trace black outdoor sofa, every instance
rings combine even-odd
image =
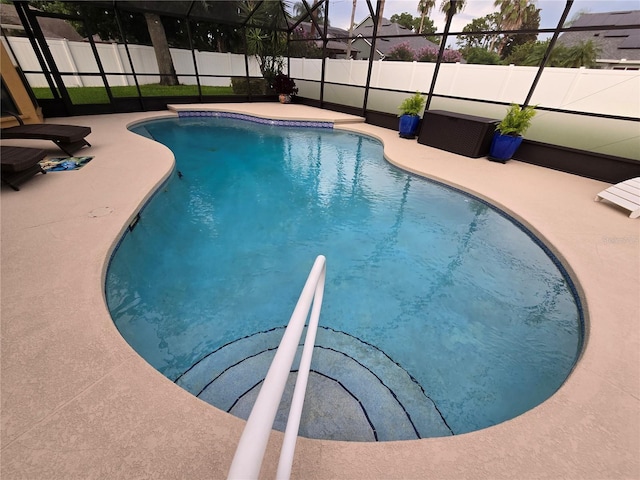
[[[0,150],[1,178],[2,182],[8,185],[13,189],[19,191],[18,185],[38,173],[46,174],[46,170],[43,170],[39,162],[46,156],[46,151],[41,149],[33,148],[10,146],[1,145]]]

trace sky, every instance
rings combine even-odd
[[[640,0],[575,0],[568,18],[571,19],[575,13],[581,11],[591,13],[632,10],[640,10]],[[467,0],[467,5],[463,12],[455,16],[452,22],[451,31],[460,31],[475,18],[481,17],[498,10],[493,5],[493,0]],[[541,23],[540,28],[555,28],[566,3],[564,0],[538,0],[534,2],[541,11]],[[348,29],[352,6],[352,0],[330,0],[329,11],[329,18],[331,26]],[[394,14],[407,12],[416,17],[418,16],[417,9],[418,0],[386,0],[384,12],[384,17],[389,18]],[[438,32],[443,32],[445,23],[444,15],[439,12],[439,6],[442,0],[436,0],[436,8],[429,16],[433,20]],[[366,0],[357,0],[355,22],[358,23],[369,15]],[[374,8],[376,1],[372,0]]]

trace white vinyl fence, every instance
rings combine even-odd
[[[634,118],[640,118],[640,72],[625,70],[601,70],[581,68],[549,68],[544,70],[532,97],[530,104],[551,108]],[[638,122],[634,122],[586,116],[571,116],[561,113],[539,111],[526,134],[526,138],[546,143],[633,159],[640,160],[640,130]],[[484,100],[490,102],[523,103],[538,71],[538,67],[455,64],[441,64],[435,88],[435,94]],[[367,109],[396,114],[398,106],[409,92],[427,92],[430,87],[435,67],[434,63],[377,61],[373,65]],[[325,84],[323,99],[328,102],[362,108],[368,61],[327,59],[325,67],[325,81],[346,84],[342,85]],[[322,59],[291,59],[291,73],[296,80],[301,96],[319,99],[320,91],[317,83],[297,79],[320,80],[322,66]],[[447,110],[498,119],[503,118],[505,106],[439,97],[434,97],[429,109]],[[394,92],[375,88],[400,90],[404,92]]]
[[[629,70],[603,70],[579,68],[549,68],[544,70],[530,103],[549,108],[636,118],[640,118],[640,72]],[[637,122],[573,116],[569,123],[565,114],[540,111],[526,137],[545,142],[640,160],[640,134]],[[455,64],[441,64],[435,89],[436,94],[485,100],[489,102],[523,103],[538,71],[537,67]],[[409,92],[428,92],[436,64],[419,62],[376,61],[373,65],[367,109],[397,114],[397,107]],[[368,60],[327,59],[325,66],[325,86],[323,99],[328,102],[362,108],[368,65]],[[63,76],[67,87],[102,86],[102,79],[96,75],[83,75],[79,73],[99,73],[98,67],[89,43],[50,39],[48,43],[59,70],[72,74]],[[195,51],[201,85],[209,86],[229,86],[232,76],[244,77],[246,73],[244,54],[237,54]],[[124,44],[102,43],[96,46],[110,86],[135,85]],[[322,69],[322,59],[290,58],[290,74],[295,79],[301,96],[319,100]],[[159,83],[158,68],[153,48],[149,46],[128,45],[139,84]],[[502,118],[504,106],[435,97],[430,108],[456,111],[494,118]],[[22,70],[40,71],[40,67],[28,39],[20,37],[8,37]],[[196,78],[184,76],[195,73],[191,50],[170,49],[180,83],[196,85]],[[26,74],[32,87],[47,87],[43,74]],[[261,77],[256,58],[249,58],[249,76]],[[395,92],[375,89],[400,90]]]
[[[579,68],[546,68],[541,78],[531,103],[547,107],[632,117],[640,117],[640,72],[629,70],[602,70]],[[537,71],[537,67],[455,64],[441,64],[435,93],[439,94],[501,102],[523,103]],[[428,91],[435,67],[434,63],[375,61],[372,70],[371,87],[398,90],[407,92]],[[227,53],[203,52],[195,50],[195,54],[202,85],[230,86],[230,77],[246,75],[244,55]],[[89,42],[71,42],[64,39],[49,39],[48,43],[59,70],[63,72],[99,73]],[[107,76],[110,86],[135,85],[124,45],[113,43],[98,43],[96,47],[105,72],[113,74]],[[368,60],[326,59],[325,81],[350,86],[365,86],[368,67]],[[159,83],[156,58],[152,46],[128,45],[139,84]],[[322,59],[291,58],[290,75],[297,79],[321,81]],[[195,77],[184,76],[196,74],[191,51],[171,48],[171,54],[180,82],[184,84],[196,84]],[[9,37],[10,44],[23,70],[41,70],[27,37]],[[104,86],[100,77],[75,74],[64,76],[67,87]],[[374,110],[395,112],[399,102],[391,95],[386,94],[390,104],[370,106]],[[353,102],[351,89],[343,90],[343,98],[336,92],[330,101],[348,105]],[[28,74],[28,81],[34,87],[47,87],[43,74]],[[260,70],[256,59],[249,57],[249,75],[260,77]]]
[[[640,72],[628,70],[607,70],[560,68],[546,68],[538,85],[531,103],[554,108],[632,117],[640,117]],[[455,64],[441,64],[435,92],[439,94],[502,102],[523,102],[537,72],[537,67]],[[428,91],[435,67],[434,63],[375,61],[370,84],[373,88],[401,90],[407,92]],[[244,55],[238,54],[194,51],[202,85],[230,86],[230,77],[246,75]],[[100,73],[88,42],[71,42],[64,39],[49,39],[48,43],[59,70],[63,72]],[[105,72],[113,74],[107,77],[111,86],[135,85],[124,45],[113,43],[98,43],[96,47]],[[325,81],[355,86],[365,86],[368,67],[368,60],[326,59]],[[157,62],[152,46],[128,45],[139,84],[159,83]],[[293,78],[319,81],[321,77],[322,59],[292,58],[290,74]],[[8,37],[12,48],[23,70],[41,70],[28,39],[22,37]],[[195,77],[184,76],[195,74],[191,50],[171,49],[172,58],[181,84],[196,84]],[[103,86],[101,77],[75,74],[64,76],[67,87]],[[33,87],[47,87],[44,75],[30,74],[26,76]],[[370,106],[374,110],[395,111],[399,102],[390,95],[391,105]],[[256,58],[249,58],[249,76],[261,76]],[[330,101],[349,105],[351,94],[348,88],[341,99],[339,93]]]
[[[230,86],[231,82],[230,77],[236,76],[245,77],[246,73],[244,55],[212,52],[201,52],[196,50],[195,54],[201,86]],[[65,39],[48,39],[47,42],[60,72],[100,73],[89,42],[72,42]],[[111,74],[106,76],[110,86],[126,86],[135,84],[126,50],[124,44],[108,43],[97,43],[96,46],[104,71]],[[160,81],[158,67],[153,47],[141,45],[128,45],[133,65],[140,84],[156,84]],[[26,71],[40,71],[41,69],[28,39],[23,37],[8,37],[11,47],[21,68]],[[191,50],[173,49],[170,50],[180,83],[190,85],[197,84],[195,77],[184,76],[195,74]],[[104,86],[100,76],[80,75],[63,75],[66,87]],[[25,74],[31,87],[47,87],[46,78],[41,74]],[[255,58],[249,58],[249,76],[261,76],[259,67]],[[219,77],[206,77],[213,74]]]
[[[640,118],[640,72],[628,70],[601,70],[581,68],[545,68],[530,103],[547,107],[593,113]],[[459,64],[446,63],[441,65],[435,90],[437,94],[501,102],[523,103],[537,73],[538,67]],[[379,61],[374,62],[370,87],[399,90],[407,92],[428,92],[435,67],[435,63]],[[368,60],[326,59],[325,81],[352,85],[365,86]],[[312,59],[292,58],[290,75],[296,78],[320,81],[322,60]],[[367,105],[373,110],[395,112],[399,101],[386,91],[384,97],[389,99],[388,105]],[[350,104],[351,91],[345,91],[342,99],[337,93],[330,101],[335,103]]]

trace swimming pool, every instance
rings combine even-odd
[[[384,161],[379,141],[317,125],[313,128],[286,127],[226,118],[183,118],[150,122],[134,129],[167,145],[176,154],[177,172],[142,211],[140,221],[122,240],[110,263],[106,286],[108,304],[117,327],[130,344],[158,370],[204,400],[242,417],[247,414],[260,377],[289,317],[316,254],[327,256],[327,282],[317,349],[314,355],[315,391],[338,405],[341,413],[359,427],[347,435],[328,424],[318,431],[309,422],[304,436],[361,440],[386,440],[460,434],[491,426],[523,413],[551,396],[567,377],[581,349],[583,332],[582,315],[575,289],[558,260],[522,226],[484,202],[463,193],[403,172]],[[335,420],[335,406],[327,412],[310,397],[306,398],[314,417]]]

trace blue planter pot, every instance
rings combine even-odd
[[[415,138],[416,133],[418,125],[420,118],[418,115],[401,115],[399,121],[399,134],[401,138],[407,138],[411,139]]]
[[[490,148],[489,159],[492,160],[504,163],[512,157],[522,142],[524,137],[520,136],[503,135],[495,131]]]

